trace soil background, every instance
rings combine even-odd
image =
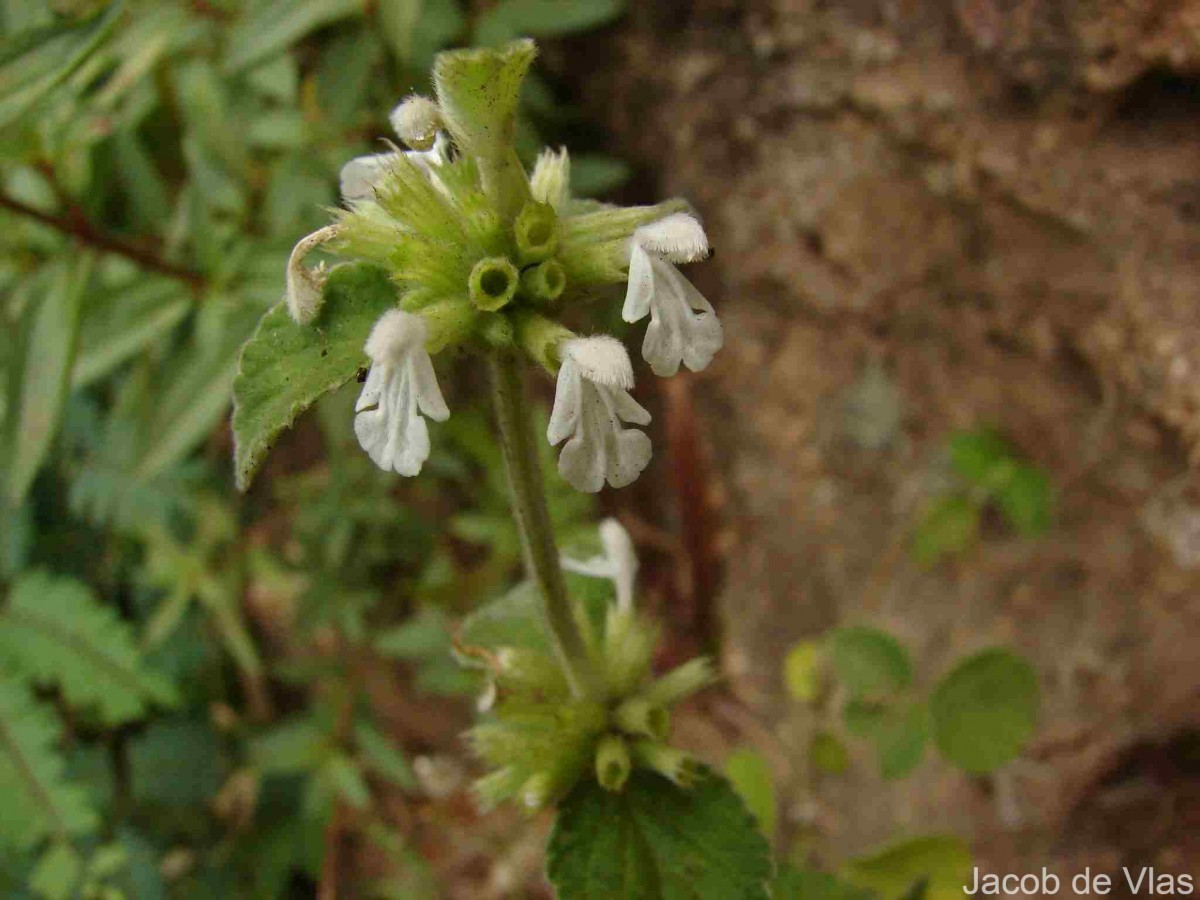
[[[545,60],[611,135],[611,151],[636,164],[642,177],[624,200],[682,194],[701,212],[717,255],[688,273],[719,310],[728,344],[702,376],[656,387],[657,457],[647,479],[662,495],[640,509],[619,509],[658,562],[648,567],[662,613],[690,625],[692,641],[717,640],[730,689],[683,730],[710,753],[750,743],[769,755],[786,802],[781,848],[804,836],[806,851],[826,866],[895,836],[947,829],[972,839],[985,871],[1115,871],[1122,865],[1200,871],[1200,599],[1200,495],[1193,474],[1200,442],[1200,2],[1024,0],[758,0],[747,2],[635,3],[618,29],[545,48]],[[864,746],[846,776],[810,776],[795,750],[796,714],[783,697],[782,657],[797,640],[855,621],[884,626],[903,639],[919,660],[918,680],[929,686],[959,656],[991,644],[1008,644],[1033,660],[1042,684],[1042,723],[1024,757],[992,778],[969,778],[929,754],[912,778],[882,782]],[[921,507],[940,487],[950,434],[992,424],[1053,479],[1056,522],[1047,538],[1022,540],[994,522],[967,555],[925,570],[912,563],[907,544]]]

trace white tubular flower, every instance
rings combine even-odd
[[[560,562],[565,570],[591,577],[610,579],[615,585],[618,611],[629,612],[633,609],[634,588],[639,565],[632,539],[624,527],[614,518],[607,518],[598,525],[603,550],[600,555],[581,560],[563,556]]]
[[[598,492],[605,482],[615,488],[631,484],[645,468],[651,456],[651,440],[641,431],[622,428],[622,423],[648,424],[652,417],[628,393],[634,382],[628,354],[619,341],[607,336],[568,339],[561,346],[562,363],[558,376],[555,399],[547,434],[550,444],[555,445],[570,437],[560,453],[558,469],[566,481],[579,490],[590,493]]]
[[[373,328],[365,344],[365,352],[372,358],[372,366],[355,408],[354,428],[360,444],[375,464],[386,471],[393,469],[401,475],[412,476],[418,474],[430,451],[428,430],[422,414],[436,421],[446,421],[449,412],[439,388],[429,355],[425,348],[427,325],[420,316],[392,309],[382,315]]]
[[[666,377],[676,374],[681,362],[694,372],[706,368],[723,344],[723,332],[713,307],[673,265],[705,258],[710,249],[701,224],[692,215],[677,213],[635,230],[630,242],[630,258],[627,293],[622,313],[626,322],[635,322],[650,314],[651,319],[643,341],[643,355],[655,374]]]
[[[303,262],[308,253],[318,246],[334,238],[339,232],[338,226],[331,225],[310,234],[296,244],[290,256],[286,269],[285,283],[286,289],[285,297],[289,313],[293,320],[302,325],[312,322],[319,311],[323,298],[322,291],[326,275],[323,263],[312,269],[305,266]]]
[[[418,166],[431,180],[435,185],[442,186],[435,174],[435,169],[446,161],[449,148],[449,139],[445,133],[439,133],[430,150],[395,151],[353,158],[343,166],[340,175],[340,187],[342,199],[346,203],[374,200],[376,190],[389,171],[391,166],[403,155]]]

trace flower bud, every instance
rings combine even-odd
[[[403,142],[414,150],[427,151],[433,146],[438,132],[443,126],[440,109],[434,100],[420,95],[411,95],[399,104],[390,115],[390,120],[397,134]]]

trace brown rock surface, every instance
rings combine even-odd
[[[721,1],[636,5],[619,34],[573,47],[571,65],[589,108],[608,118],[616,151],[653,172],[663,193],[686,195],[701,210],[718,253],[692,273],[723,316],[728,346],[698,384],[699,417],[722,506],[724,658],[736,693],[775,736],[782,716],[780,659],[796,640],[842,622],[867,621],[890,627],[920,657],[919,680],[930,686],[953,659],[990,643],[1008,643],[1033,659],[1043,684],[1043,720],[1031,751],[998,778],[972,780],[930,757],[907,782],[880,782],[868,755],[855,756],[853,778],[804,779],[792,749],[773,750],[792,797],[793,819],[816,824],[819,855],[829,861],[901,832],[949,829],[974,837],[984,865],[995,867],[1137,864],[1195,859],[1196,770],[1178,766],[1175,736],[1200,724],[1200,496],[1187,481],[1200,441],[1200,3],[1027,0]],[[966,557],[925,571],[912,564],[905,546],[921,504],[936,491],[948,435],[981,424],[996,424],[1054,480],[1058,507],[1055,528],[1044,540],[1021,540],[995,525]],[[1122,837],[1124,819],[1137,825],[1138,844]]]

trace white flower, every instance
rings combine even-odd
[[[600,555],[581,560],[563,556],[561,562],[564,569],[578,574],[611,580],[616,588],[617,609],[623,612],[632,611],[635,582],[639,565],[633,542],[625,528],[614,518],[607,518],[600,523],[599,530],[603,550]]]
[[[401,155],[406,157],[425,173],[436,186],[444,189],[434,170],[448,159],[449,137],[443,132],[439,132],[432,148],[425,151],[416,150],[404,151],[397,150],[354,158],[344,165],[340,174],[340,188],[343,201],[347,203],[374,200],[377,187]]]
[[[323,299],[322,291],[326,275],[323,263],[311,269],[304,265],[303,260],[311,250],[337,236],[339,229],[337,225],[330,225],[306,236],[297,243],[290,255],[285,274],[285,298],[290,316],[299,324],[308,324],[316,317]]]
[[[626,322],[635,322],[650,314],[651,320],[644,337],[642,353],[656,375],[663,376],[675,375],[681,362],[694,372],[705,369],[723,344],[722,328],[711,305],[673,265],[694,261],[708,256],[709,248],[707,238],[700,223],[691,215],[678,213],[635,230],[630,242],[630,257],[627,293],[622,315]]]
[[[420,316],[392,309],[382,315],[373,328],[363,349],[372,358],[372,366],[355,408],[354,429],[361,445],[379,468],[410,476],[416,475],[429,454],[430,446],[427,426],[421,414],[437,421],[447,420],[449,412],[438,386],[430,358],[425,348],[428,327]]]
[[[558,469],[563,476],[574,488],[591,493],[598,492],[606,481],[611,487],[623,487],[635,480],[648,463],[651,455],[651,442],[643,432],[622,427],[623,422],[646,425],[652,417],[628,393],[634,382],[629,356],[619,341],[607,336],[568,339],[561,346],[562,365],[559,371],[554,404],[547,434],[550,444],[555,445],[570,437],[560,453]]]

